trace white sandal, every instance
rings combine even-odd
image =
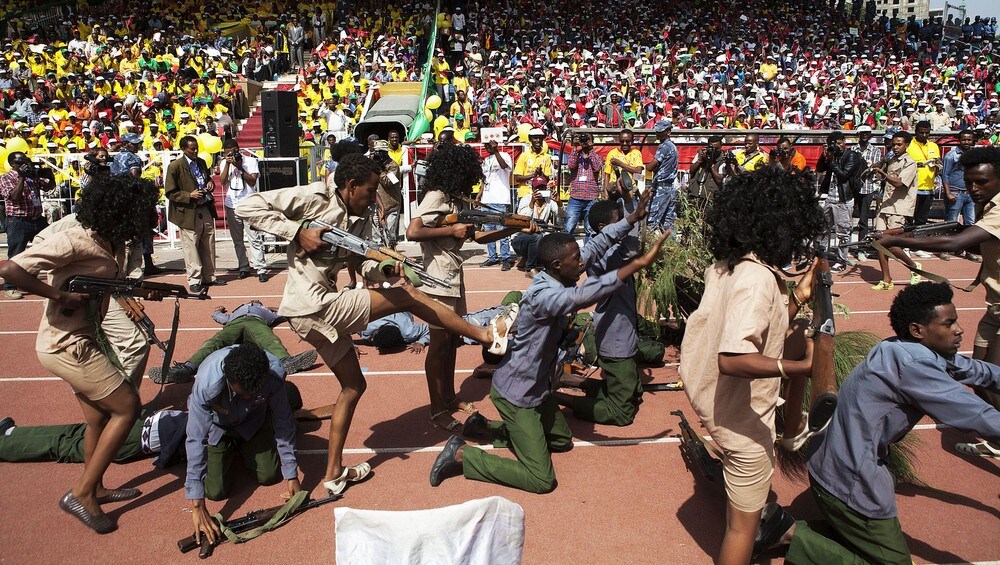
[[[785,451],[794,452],[799,451],[811,437],[825,430],[829,425],[833,418],[828,418],[820,429],[812,430],[808,424],[808,419],[809,413],[803,410],[802,417],[803,421],[806,422],[803,431],[796,436],[791,438],[780,438],[780,444]]]
[[[1000,450],[996,449],[987,441],[979,441],[981,442],[959,443],[955,444],[955,450],[964,454],[989,458],[1000,458]]]
[[[495,318],[491,320],[490,325],[493,335],[493,339],[488,351],[492,354],[502,356],[506,353],[511,329],[519,311],[519,304],[513,303],[506,307],[504,311]],[[499,319],[504,319],[506,328],[504,335],[500,336],[497,324]]]
[[[341,475],[336,479],[324,482],[323,485],[331,496],[341,494],[345,489],[349,482],[359,482],[365,479],[370,474],[371,468],[370,463],[364,462],[360,464],[352,467],[345,467]],[[355,479],[348,478],[349,472],[355,470]]]

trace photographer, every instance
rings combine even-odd
[[[41,194],[54,188],[55,182],[53,171],[36,164],[23,152],[18,151],[10,154],[7,159],[11,170],[0,177],[0,197],[5,200],[6,228],[9,260],[24,251],[31,240],[48,225],[44,217]],[[11,299],[20,299],[24,295],[6,280],[3,285],[4,294]]]
[[[258,187],[259,171],[257,160],[253,157],[242,153],[236,140],[228,139],[223,142],[223,154],[220,175],[225,193],[224,201],[226,220],[233,242],[237,259],[240,279],[248,278],[251,274],[250,268],[253,267],[257,274],[258,280],[263,283],[267,281],[263,234],[251,228],[245,228],[243,221],[235,215],[235,207],[245,198],[257,192]],[[244,231],[250,240],[252,255],[248,262]]]
[[[777,143],[777,147],[770,152],[769,161],[779,168],[788,171],[794,169],[798,171],[804,171],[807,165],[807,162],[804,156],[795,150],[790,139],[786,137],[780,137]]]
[[[690,177],[687,190],[689,195],[697,199],[706,200],[722,186],[726,176],[735,176],[735,160],[731,154],[722,150],[722,136],[714,135],[708,138],[708,146],[699,150],[690,168]]]
[[[93,150],[84,157],[85,163],[83,168],[84,173],[80,178],[80,189],[84,189],[90,184],[94,178],[103,174],[110,174],[110,170],[111,159],[107,150],[103,148],[98,148]]]
[[[565,233],[572,234],[575,230],[578,223],[582,218],[586,234],[585,242],[589,240],[593,234],[589,225],[589,212],[591,207],[601,195],[600,179],[605,164],[603,159],[593,146],[593,135],[585,133],[574,135],[573,143],[574,147],[568,159],[568,166],[570,173],[570,198],[566,205],[566,215],[564,229]]]
[[[384,244],[389,247],[395,247],[398,237],[399,219],[403,201],[402,188],[402,178],[399,167],[389,154],[389,142],[382,140],[376,140],[373,145],[371,157],[381,168],[380,178],[375,201],[378,217],[378,221],[385,233]]]
[[[834,131],[827,135],[827,144],[817,165],[817,172],[826,173],[822,184],[821,193],[828,195],[824,207],[824,213],[828,223],[835,233],[838,244],[843,245],[850,242],[850,238],[855,195],[859,195],[861,188],[861,175],[866,167],[862,154],[847,148],[846,138],[842,131]],[[845,269],[848,260],[846,248],[837,248],[837,261],[829,267],[833,272],[840,272]]]

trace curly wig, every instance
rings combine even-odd
[[[826,223],[814,188],[813,175],[809,173],[792,173],[775,168],[767,167],[732,179],[715,193],[706,213],[706,222],[709,232],[709,246],[716,260],[726,261],[731,270],[744,255],[754,253],[764,262],[772,266],[779,267],[812,254],[812,242],[826,232]]]
[[[484,180],[480,157],[477,151],[470,146],[442,143],[427,157],[427,171],[424,180],[425,191],[439,190],[451,195],[471,195],[472,187]]]
[[[906,287],[894,298],[888,316],[894,332],[900,339],[913,339],[909,328],[912,323],[927,325],[933,320],[935,309],[939,306],[952,303],[954,293],[947,283],[936,283],[925,281],[913,286]]]
[[[138,241],[149,232],[159,194],[155,185],[151,181],[126,175],[97,175],[82,192],[77,217],[83,226],[94,230],[103,238],[114,244],[123,244]]]

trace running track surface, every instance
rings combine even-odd
[[[369,387],[359,406],[347,443],[346,464],[370,461],[374,472],[368,481],[350,487],[341,501],[305,513],[286,526],[244,545],[219,547],[212,559],[217,563],[332,562],[334,558],[334,505],[363,509],[404,510],[435,508],[499,494],[523,506],[526,518],[525,563],[711,563],[723,534],[724,492],[685,466],[677,440],[677,419],[668,412],[682,408],[691,420],[694,414],[682,392],[647,394],[635,424],[627,428],[595,425],[568,418],[578,443],[572,451],[554,456],[559,485],[552,494],[538,495],[453,477],[436,489],[428,486],[428,470],[448,435],[429,424],[422,354],[379,355],[372,347],[360,346],[361,365],[367,371]],[[174,543],[192,530],[183,494],[184,466],[159,472],[147,460],[111,467],[105,479],[109,487],[136,486],[145,493],[137,500],[104,507],[119,523],[118,533],[97,536],[57,508],[57,500],[79,476],[80,464],[0,464],[3,561],[12,563],[159,562],[197,562],[196,552],[181,557]],[[926,418],[915,433],[921,439],[918,472],[931,489],[903,485],[897,491],[901,523],[915,561],[937,563],[980,562],[1000,559],[1000,467],[995,461],[973,459],[953,453],[953,443],[972,439],[972,434],[937,427]],[[78,422],[82,414],[68,387],[39,366],[33,346],[43,303],[30,295],[21,301],[0,301],[0,416],[12,416],[21,426]],[[215,289],[211,302],[184,301],[175,360],[185,360],[217,327],[209,315],[217,304],[233,308],[256,296],[273,307],[279,304],[286,274],[280,273],[263,285],[252,278]],[[835,292],[853,314],[837,319],[838,330],[864,329],[886,337],[890,332],[885,311],[908,276],[900,265],[892,267],[897,291],[877,292],[868,289],[878,278],[877,262],[869,261],[836,278]],[[469,310],[496,305],[509,289],[525,289],[529,282],[519,271],[502,272],[470,265],[466,269]],[[328,424],[301,424],[297,444],[304,487],[320,497]],[[228,502],[209,503],[209,510],[234,518],[251,510],[280,504],[284,486],[259,487],[241,479]],[[469,376],[481,359],[477,346],[459,349],[457,383],[460,396],[475,401],[488,419],[498,415],[487,398],[489,382]],[[340,387],[325,365],[290,377],[301,389],[307,407],[333,403]],[[772,496],[799,518],[820,517],[805,485],[790,481],[776,472]],[[955,297],[966,334],[962,349],[969,350],[983,306],[982,288]],[[978,266],[959,259],[947,263],[928,259],[923,266],[968,285]],[[647,371],[647,381],[676,380],[676,351],[668,349],[667,366]],[[169,328],[170,303],[147,303],[147,312],[160,328]],[[172,385],[164,392],[165,404],[182,407],[191,385]],[[293,354],[307,349],[285,325],[276,331]],[[151,400],[159,388],[147,379],[141,391],[144,402]],[[175,274],[156,279],[183,284],[183,278]],[[149,365],[160,363],[155,347]]]

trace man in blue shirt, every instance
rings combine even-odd
[[[144,137],[133,133],[127,133],[121,136],[122,144],[122,150],[114,156],[111,165],[111,174],[116,175],[129,174],[137,178],[141,176],[143,164],[142,159],[136,154],[143,141]]]
[[[589,277],[578,287],[580,276],[598,259],[604,256],[612,243],[625,235],[637,221],[645,216],[646,201],[640,201],[638,213],[608,228],[590,242],[582,254],[573,236],[561,233],[547,234],[540,243],[539,257],[546,269],[534,278],[521,301],[513,341],[493,376],[490,396],[503,421],[489,423],[496,447],[510,447],[518,459],[504,458],[465,444],[458,436],[452,436],[432,466],[430,480],[431,486],[437,486],[447,477],[463,473],[466,478],[510,486],[534,493],[549,493],[556,487],[556,478],[551,459],[551,451],[568,451],[572,446],[572,434],[551,393],[562,373],[556,366],[576,311],[595,303],[622,289],[624,281],[655,260],[665,239],[661,237],[646,254],[614,270],[597,277]]]
[[[671,121],[667,119],[661,119],[654,125],[654,129],[660,142],[653,160],[645,165],[646,171],[654,171],[652,187],[655,195],[651,206],[647,224],[650,230],[657,229],[664,231],[671,231],[677,215],[677,191],[674,183],[677,175],[678,159],[678,152],[676,147],[669,138],[673,126]]]
[[[963,334],[952,299],[954,294],[947,284],[926,282],[903,289],[894,300],[888,315],[896,337],[883,341],[854,369],[841,386],[836,413],[827,430],[814,437],[808,464],[812,492],[825,519],[821,522],[794,521],[778,504],[769,504],[764,510],[754,554],[777,543],[789,544],[786,563],[912,563],[897,515],[893,479],[885,464],[889,444],[899,440],[926,415],[943,424],[963,430],[976,431],[989,440],[1000,441],[1000,413],[968,390],[968,386],[1000,390],[1000,366],[957,355]]]
[[[238,453],[259,484],[270,485],[286,479],[289,496],[301,491],[295,453],[295,429],[284,382],[285,373],[279,360],[251,343],[223,348],[210,355],[201,366],[188,402],[186,453],[188,463],[184,497],[191,502],[194,528],[214,542],[220,533],[218,525],[211,517],[205,505],[205,498],[220,500],[228,496],[232,459]]]
[[[945,195],[947,209],[946,214],[946,221],[956,221],[961,213],[963,225],[972,225],[975,221],[975,206],[967,190],[964,177],[964,168],[959,164],[959,160],[962,155],[973,147],[974,141],[974,131],[968,130],[962,132],[959,136],[959,145],[944,156],[943,161],[942,183]]]

